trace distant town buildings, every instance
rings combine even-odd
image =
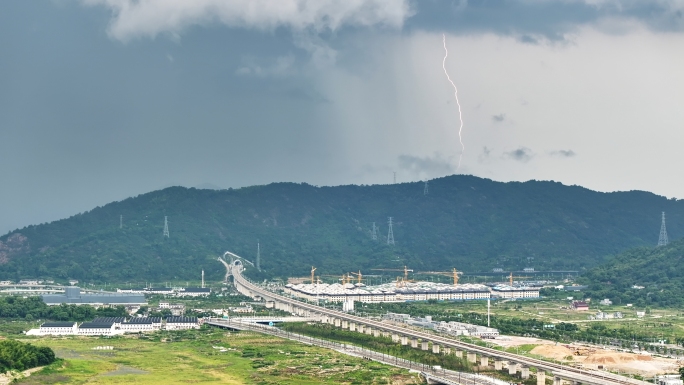
[[[147,294],[156,294],[161,295],[182,297],[185,296],[197,297],[202,296],[208,296],[212,293],[210,288],[187,287],[189,288],[122,288],[117,288],[117,293],[140,294],[146,295]]]
[[[576,311],[588,311],[589,309],[587,302],[583,301],[572,301],[571,306],[572,309]]]

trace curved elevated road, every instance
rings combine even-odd
[[[243,266],[238,260],[230,265],[236,288],[243,294],[252,297],[260,297],[265,300],[274,302],[281,309],[311,317],[318,317],[322,320],[326,318],[329,320],[336,319],[391,333],[395,335],[423,341],[428,341],[441,346],[477,354],[483,357],[489,357],[499,360],[521,365],[528,368],[533,367],[546,372],[551,372],[554,376],[554,385],[560,385],[562,380],[569,380],[576,384],[609,385],[646,385],[650,383],[606,372],[579,369],[528,357],[518,355],[459,341],[423,332],[406,329],[337,311],[303,302],[268,291],[254,284],[242,275]]]

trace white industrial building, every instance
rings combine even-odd
[[[120,330],[116,329],[114,322],[85,322],[78,326],[77,334],[81,336],[108,336],[120,334],[124,333]]]
[[[475,284],[460,284],[455,286],[440,283],[426,282],[409,282],[397,288],[395,282],[371,287],[367,287],[362,284],[341,284],[337,283],[331,284],[288,284],[282,289],[286,293],[312,301],[346,302],[351,301],[366,303],[397,302],[435,300],[459,300],[486,299],[490,298],[490,291],[485,285]]]
[[[199,329],[200,327],[197,317],[178,317],[174,316],[167,318],[165,326],[166,330],[180,330],[195,329]]]
[[[28,335],[73,335],[77,334],[77,323],[73,322],[46,322],[40,325],[39,329],[33,329],[26,334]]]
[[[539,298],[540,294],[539,295],[540,288],[532,286],[515,286],[505,285],[497,285],[491,288],[491,292],[493,297],[508,299],[517,298],[525,299],[528,298]]]

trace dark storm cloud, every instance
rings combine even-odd
[[[517,149],[509,152],[506,152],[505,155],[511,159],[518,161],[525,162],[529,161],[534,155],[532,151],[528,148],[524,147],[521,147]]]
[[[551,154],[553,156],[566,157],[572,157],[576,156],[576,153],[572,150],[558,150],[556,151],[552,151]]]
[[[500,113],[500,114],[492,116],[492,120],[494,120],[496,122],[503,122],[505,120],[506,116],[504,113]]]

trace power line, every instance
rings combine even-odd
[[[167,216],[165,216],[164,226],[163,235],[163,236],[168,238],[170,237],[169,232]]]
[[[665,212],[662,212],[662,219],[660,233],[658,242],[658,246],[666,246],[669,242],[667,233],[666,229]]]
[[[392,223],[393,218],[392,217],[388,217],[389,231],[388,229],[387,244],[390,245],[394,245],[395,243],[393,233],[393,226],[392,228],[393,222]]]

